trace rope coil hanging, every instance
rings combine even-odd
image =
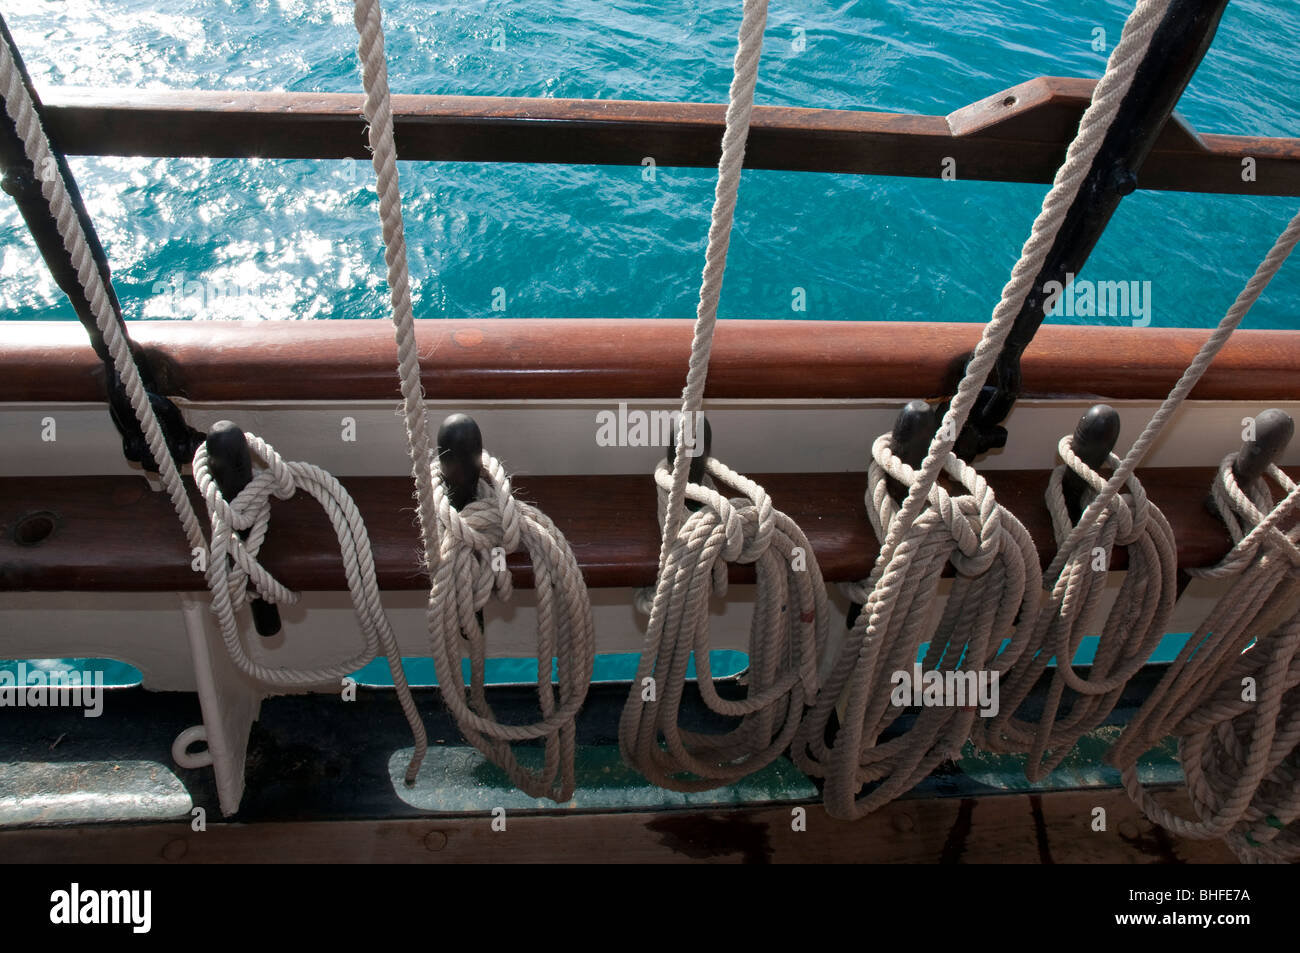
[[[1169,0],[1139,0],[1112,54],[1028,238],[922,464],[916,472],[901,508],[892,516],[868,584],[871,592],[861,616],[818,698],[815,719],[809,718],[796,739],[796,759],[828,774],[826,810],[837,817],[859,817],[883,803],[886,791],[900,790],[910,772],[905,771],[861,800],[855,798],[855,780],[873,771],[873,764],[859,765],[863,736],[872,740],[871,726],[859,720],[867,716],[868,691],[875,674],[869,661],[879,653],[899,600],[909,600],[914,588],[909,570],[928,527],[914,530],[941,472],[948,467],[953,447],[1033,285],[1142,60]],[[847,688],[853,701],[840,732],[848,733],[828,751],[817,726],[825,726],[831,708]],[[926,754],[913,752],[897,767],[921,763]],[[997,664],[1008,666],[1015,653]]]
[[[303,462],[285,462],[269,443],[251,433],[246,435],[249,452],[264,466],[234,500],[225,500],[210,471],[207,444],[200,444],[193,460],[194,479],[206,503],[211,525],[208,568],[212,610],[217,619],[228,654],[237,668],[252,680],[273,688],[302,688],[334,682],[358,672],[382,651],[387,660],[399,703],[411,729],[416,744],[404,778],[412,784],[427,751],[427,735],[406,680],[394,631],[382,606],[368,534],[363,519],[349,494],[335,478],[319,467]],[[338,538],[347,582],[363,638],[363,649],[351,658],[320,668],[301,670],[268,666],[254,660],[244,648],[235,612],[247,602],[249,582],[267,603],[292,605],[300,599],[263,568],[256,558],[269,528],[272,497],[286,501],[301,490],[321,504]]]
[[[41,189],[77,272],[77,276],[159,472],[160,479],[173,506],[192,551],[209,550],[204,535],[127,342],[116,322],[106,287],[61,174],[41,178]],[[339,503],[347,494],[322,470],[300,471],[308,486],[324,494],[318,498],[331,514],[346,524],[335,523],[342,544],[346,534],[352,542],[344,545],[344,557],[349,569],[349,579],[370,661],[376,643],[393,646],[389,659],[402,707],[414,734],[415,750],[406,781],[411,782],[424,754],[424,730],[409,694],[386,618],[378,607],[377,592],[364,581],[365,567],[360,554],[369,547],[362,528],[360,542],[351,535],[355,509]],[[242,541],[226,539],[224,531],[220,539],[214,534],[205,577],[227,649],[236,665],[248,675],[271,685],[300,684],[282,670],[271,670],[252,662],[243,651],[233,619],[236,598],[242,598],[244,572],[265,589],[263,595],[290,602],[294,596],[260,570],[253,560],[240,562],[241,582],[223,581],[222,574],[227,571],[226,548],[239,559],[249,554]],[[8,45],[0,42],[0,82],[6,110],[23,141],[25,153],[36,169],[55,167],[53,151]],[[277,489],[287,493],[299,474],[290,479],[287,468],[273,478]],[[335,678],[338,666],[304,674]],[[266,531],[264,525],[253,530],[259,547]],[[236,523],[244,518],[231,510],[223,510]],[[241,595],[233,596],[230,586],[238,584]],[[196,458],[207,450],[201,443]],[[356,553],[356,566],[349,560]]]
[[[513,497],[510,481],[498,460],[485,451],[476,499],[458,511],[452,506],[448,485],[436,470],[433,488],[441,544],[429,598],[430,641],[444,699],[468,741],[507,773],[514,784],[531,796],[563,801],[571,799],[575,784],[576,718],[590,684],[595,654],[594,626],[588,595],[575,556],[562,535],[541,511]],[[522,549],[529,555],[534,574],[538,616],[537,683],[542,720],[532,725],[507,725],[496,720],[486,695],[486,640],[477,615],[493,596],[507,602],[512,596],[512,581],[503,557]],[[519,763],[510,742],[544,739],[542,769],[531,772]],[[468,650],[471,680],[465,684],[460,658]],[[558,666],[559,698],[552,686],[552,664]]]
[[[1023,636],[1013,628],[1018,616],[1029,616],[1037,606],[1037,552],[1028,531],[1011,513],[999,505],[985,479],[950,452],[944,470],[968,492],[955,496],[937,483],[929,490],[929,504],[898,549],[894,565],[909,581],[882,613],[876,613],[880,590],[874,577],[851,595],[865,605],[843,646],[830,675],[801,729],[794,750],[795,762],[808,774],[825,778],[824,797],[827,812],[838,818],[862,817],[913,787],[946,758],[955,757],[979,716],[973,698],[964,706],[924,706],[906,730],[884,741],[880,737],[904,715],[890,691],[897,672],[912,678],[923,642],[929,644],[919,668],[926,672],[975,672],[994,679],[1023,651]],[[910,488],[915,486],[919,475],[893,452],[889,433],[874,441],[868,475],[867,510],[877,536],[882,539],[900,509],[888,491],[887,476]],[[957,573],[938,624],[931,621],[943,571],[950,562]],[[823,740],[833,709],[843,700],[844,715],[832,746]],[[856,797],[864,784],[882,782],[865,796]],[[874,618],[877,629],[867,638],[868,622]],[[1008,636],[1011,646],[997,655]]]
[[[1106,757],[1121,770],[1125,790],[1150,819],[1176,834],[1193,839],[1222,838],[1243,861],[1300,861],[1300,549],[1300,523],[1283,530],[1279,524],[1294,513],[1300,500],[1295,483],[1273,464],[1266,473],[1285,490],[1284,500],[1275,507],[1263,479],[1244,491],[1233,472],[1238,454],[1227,455],[1216,476],[1211,496],[1234,541],[1234,547],[1216,567],[1193,571],[1197,576],[1230,580],[1230,584]],[[1163,807],[1142,787],[1136,767],[1139,756],[1171,735],[1178,739],[1178,752],[1196,821],[1188,820]]]
[[[1161,511],[1149,499],[1136,475],[1128,476],[1129,496],[1114,497],[1089,534],[1075,541],[1049,601],[1030,630],[1029,648],[1005,682],[998,716],[979,726],[973,742],[987,751],[1027,753],[1026,776],[1037,782],[1066,759],[1079,739],[1102,724],[1117,703],[1130,678],[1146,664],[1165,633],[1176,597],[1177,549],[1171,527]],[[1062,488],[1066,473],[1074,473],[1086,484],[1085,501],[1104,490],[1108,481],[1076,454],[1071,436],[1065,436],[1057,447],[1063,463],[1053,470],[1045,496],[1057,544],[1064,544],[1074,527]],[[1125,546],[1129,563],[1121,587],[1103,622],[1098,614],[1114,549]],[[1054,657],[1056,662],[1041,712],[1031,722],[1017,718],[1017,711],[1032,692]],[[1084,635],[1099,631],[1099,641],[1086,678],[1079,675],[1073,665]],[[1108,464],[1116,469],[1122,461],[1110,452]]]
[[[707,468],[716,481],[739,490],[744,496],[729,501],[705,484],[688,484],[689,467],[684,464],[688,425],[678,429],[674,467],[657,469],[662,534],[658,573],[641,657],[620,724],[620,745],[626,760],[656,784],[678,790],[703,791],[739,779],[776,759],[797,729],[805,702],[816,692],[816,662],[828,625],[824,585],[810,546],[793,522],[774,508],[762,488],[712,459]],[[700,421],[707,372],[748,134],[768,5],[766,0],[744,0],[695,324],[682,403],[682,421]],[[753,560],[758,574],[758,601],[751,630],[749,691],[743,701],[723,700],[716,692],[708,666],[708,595],[725,587],[725,562]],[[700,671],[699,688],[709,709],[742,720],[736,729],[714,736],[680,730],[678,716],[691,652]],[[687,498],[704,505],[688,518],[684,513]],[[795,547],[803,549],[807,568],[795,569]],[[643,697],[648,678],[653,678],[653,698]],[[798,617],[790,600],[798,597]]]
[[[620,725],[620,743],[625,760],[658,786],[680,791],[702,791],[736,781],[774,761],[789,745],[806,705],[816,692],[819,649],[825,644],[829,617],[824,583],[810,543],[795,523],[773,505],[763,488],[710,457],[705,484],[687,483],[686,497],[702,505],[679,528],[660,578],[672,580],[668,600],[652,602],[645,646]],[[754,564],[757,580],[757,598],[750,630],[746,697],[742,700],[722,699],[710,671],[709,596],[726,596],[728,564]],[[740,723],[728,732],[712,733],[686,731],[680,727],[680,712],[692,653],[697,667],[699,692],[709,711]],[[654,473],[661,507],[666,504],[673,481],[672,469],[665,460]],[[714,486],[730,487],[742,495],[727,499]]]
[[[376,171],[380,216],[397,348],[405,427],[418,503],[417,514],[430,585],[427,624],[442,694],[465,737],[528,794],[567,801],[574,785],[575,718],[589,687],[594,657],[594,634],[588,595],[569,546],[553,523],[534,508],[513,499],[508,478],[494,457],[483,455],[488,477],[479,484],[484,497],[458,513],[451,505],[437,465],[424,404],[409,278],[380,4],[377,0],[355,0],[354,20],[359,36],[358,54],[362,68],[368,138]],[[538,689],[543,719],[531,725],[504,725],[494,718],[485,693],[485,645],[474,615],[493,593],[508,599],[511,585],[503,570],[484,569],[484,545],[514,551],[521,545],[529,552],[538,586]],[[522,768],[510,747],[510,742],[544,738],[544,764],[539,773]],[[466,687],[460,666],[462,646],[470,652],[471,682]],[[551,687],[552,660],[559,658],[559,703]]]

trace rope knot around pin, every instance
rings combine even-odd
[[[456,578],[471,579],[472,602],[462,605],[472,623],[472,613],[482,609],[494,593],[503,601],[509,600],[513,592],[512,578],[503,557],[521,550],[523,540],[520,507],[514,498],[510,480],[503,467],[496,458],[485,452],[475,499],[458,511],[452,504],[448,485],[437,467],[433,467],[433,495],[441,537],[441,558],[454,560]]]
[[[1077,475],[1086,485],[1087,489],[1082,502],[1085,506],[1106,489],[1109,480],[1090,466],[1075,452],[1072,435],[1065,435],[1058,444],[1058,451],[1063,463],[1053,470],[1046,498],[1058,543],[1068,537],[1075,524],[1068,511],[1062,488],[1063,479],[1067,469]],[[1113,522],[1115,533],[1114,545],[1127,546],[1138,540],[1146,531],[1152,509],[1145,490],[1135,474],[1129,474],[1124,484],[1130,492],[1126,497],[1117,493],[1109,500],[1105,509],[1094,524],[1093,536],[1100,532],[1103,524]],[[1121,466],[1122,460],[1112,452],[1107,455],[1107,465],[1113,470]]]
[[[1004,542],[1003,512],[987,482],[977,471],[950,452],[943,470],[968,491],[956,497],[936,481],[927,495],[931,510],[922,519],[943,522],[957,547],[950,559],[958,572],[972,576],[985,572],[998,557]],[[878,539],[884,539],[891,524],[902,508],[889,493],[886,475],[909,489],[917,483],[919,473],[894,453],[890,434],[886,433],[877,438],[872,447],[872,461],[868,469],[868,515]]]
[[[696,522],[721,526],[725,535],[725,543],[719,555],[722,562],[755,563],[771,546],[775,529],[775,511],[769,496],[762,487],[711,457],[708,461],[705,482],[699,484],[687,483],[686,498],[701,505],[697,512]],[[661,461],[655,473],[662,522],[662,516],[672,484],[672,471],[666,461]],[[725,498],[716,488],[719,483],[740,491],[741,497]]]
[[[1234,451],[1223,458],[1211,489],[1212,504],[1225,525],[1233,542],[1233,548],[1216,567],[1190,570],[1193,575],[1204,577],[1221,577],[1238,574],[1249,566],[1263,547],[1289,563],[1289,574],[1300,576],[1300,524],[1292,519],[1290,527],[1284,528],[1284,521],[1293,514],[1299,497],[1296,493],[1296,483],[1275,464],[1269,464],[1265,472],[1283,491],[1282,501],[1275,505],[1273,495],[1264,479],[1254,480],[1248,491],[1240,485],[1235,472],[1239,454]]]

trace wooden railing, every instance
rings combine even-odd
[[[1089,79],[1039,77],[942,116],[764,106],[755,107],[745,157],[747,168],[908,176],[939,179],[948,159],[957,179],[1046,183],[1053,179],[1096,84]],[[725,108],[715,104],[413,95],[393,97],[396,142],[402,159],[451,161],[639,165],[648,157],[661,166],[714,167],[718,163]],[[66,154],[353,159],[368,159],[361,94],[219,91],[101,90],[57,88],[43,92],[48,128],[55,145]],[[1139,188],[1260,195],[1300,195],[1300,139],[1197,134],[1175,115],[1167,122],[1141,170]],[[1253,175],[1242,175],[1245,159],[1254,160]]]

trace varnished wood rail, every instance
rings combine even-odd
[[[424,388],[431,399],[626,399],[679,397],[693,329],[690,320],[569,319],[421,320],[415,323]],[[904,399],[951,394],[983,328],[978,324],[776,320],[723,320],[717,326],[706,394],[710,398],[783,399]],[[294,400],[387,400],[399,397],[393,329],[387,320],[305,322],[162,321],[130,322],[131,336],[151,364],[165,394],[195,401]],[[1079,396],[1113,399],[1164,399],[1210,332],[1169,328],[1084,327],[1048,324],[1039,331],[1023,359],[1025,397]],[[77,322],[0,322],[0,401],[104,401],[103,371]],[[1300,332],[1245,330],[1236,332],[1191,394],[1197,400],[1300,400]]]
[[[940,178],[948,159],[958,179],[1051,183],[1096,85],[1091,79],[1039,77],[941,116],[759,105],[754,112],[744,163],[751,168]],[[719,104],[458,96],[394,95],[395,136],[400,158],[448,161],[639,165],[648,156],[661,166],[716,167],[726,107]],[[360,94],[54,88],[41,91],[51,136],[57,147],[72,155],[116,155],[368,159]],[[1168,123],[1139,174],[1139,188],[1260,195],[1300,195],[1300,139],[1196,134],[1177,116]],[[1245,159],[1253,160],[1253,176],[1242,175]]]

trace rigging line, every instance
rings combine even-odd
[[[483,451],[477,499],[458,511],[453,505],[434,451],[424,403],[410,287],[380,3],[376,0],[355,0],[354,21],[358,31],[368,135],[378,182],[379,209],[396,339],[406,433],[418,503],[417,512],[430,588],[425,617],[435,665],[444,688],[441,694],[465,738],[531,796],[567,801],[573,792],[577,712],[585,700],[594,666],[595,638],[589,596],[573,551],[554,523],[536,508],[514,499],[508,477],[496,458]],[[515,552],[522,546],[528,551],[536,581],[540,721],[527,725],[504,724],[495,718],[486,696],[484,634],[476,616],[493,594],[507,600],[512,592],[509,571],[497,554]],[[518,761],[509,743],[544,738],[543,767],[538,773],[526,770]],[[472,676],[467,687],[461,674],[460,657],[468,649]],[[551,659],[559,660],[559,705],[551,684]]]
[[[1171,0],[1140,0],[1129,17],[1051,187],[1014,268],[923,461],[914,475],[901,508],[890,522],[866,586],[871,593],[849,639],[845,641],[798,738],[796,750],[801,760],[824,758],[828,752],[818,730],[826,724],[855,672],[866,672],[854,682],[842,723],[851,727],[855,738],[861,733],[872,701],[862,687],[870,680],[879,644],[891,626],[899,601],[910,603],[916,584],[910,572],[922,540],[912,530],[932,496],[940,473],[956,459],[951,451],[1043,265],[1144,58]],[[833,808],[857,817],[878,803],[874,792],[861,801],[845,790],[860,751],[842,743],[829,753],[841,760],[830,776],[837,779]]]
[[[1068,537],[1045,574],[1045,585],[1060,575],[1065,559],[1081,537],[1088,532],[1138,465],[1254,304],[1300,240],[1300,212],[1297,212],[1284,229],[1215,329],[1113,473],[1105,488],[1093,499]]]
[[[106,282],[93,255],[91,246],[62,175],[40,176],[40,187],[76,272],[81,288],[154,460],[158,466],[160,478],[176,512],[191,549],[206,550],[207,543],[167,443],[164,432],[137,367]],[[35,170],[53,168],[56,162],[53,147],[41,122],[8,43],[0,42],[0,87],[3,91],[4,107],[23,142],[24,151]]]
[[[657,579],[638,667],[620,722],[619,739],[625,760],[657,785],[683,791],[706,790],[737,780],[773,761],[787,748],[816,689],[818,653],[829,629],[825,586],[809,543],[792,520],[774,508],[762,488],[710,457],[702,484],[690,483],[686,451],[709,453],[701,408],[750,123],[768,5],[767,0],[746,0],[742,11],[695,323],[671,470],[665,461],[656,468],[662,535]],[[708,597],[725,594],[727,563],[755,563],[759,594],[750,631],[750,669],[746,697],[739,701],[720,698],[711,676],[708,657]],[[723,734],[683,731],[678,720],[690,657],[696,658],[698,687],[707,708],[740,724]],[[714,490],[714,480],[743,494],[730,501]],[[688,518],[684,510],[687,497],[702,505]]]

